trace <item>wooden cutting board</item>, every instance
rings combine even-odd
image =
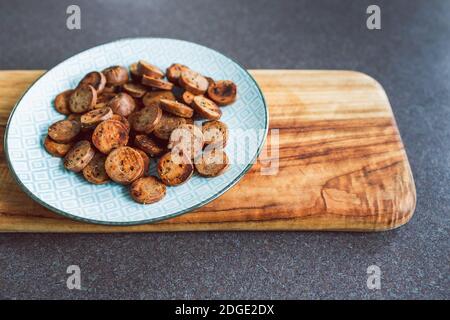
[[[411,217],[415,209],[416,197],[415,186],[408,161],[388,99],[381,85],[367,75],[350,71],[251,70],[252,74],[260,85],[269,106],[270,128],[267,145],[267,151],[238,184],[216,200],[191,213],[158,223],[138,226],[100,226],[73,221],[55,214],[36,203],[21,190],[8,171],[2,146],[0,162],[0,231],[7,232],[120,232],[234,230],[331,230],[376,231],[392,229],[405,224]],[[44,71],[0,71],[0,132],[3,138],[6,122],[13,106],[24,91]],[[277,148],[270,154],[271,146],[278,138],[279,144],[277,165]]]

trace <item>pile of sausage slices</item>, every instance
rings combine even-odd
[[[44,142],[45,149],[53,156],[64,157],[64,167],[74,172],[81,172],[87,181],[94,184],[104,184],[111,180],[120,184],[129,185],[131,197],[139,203],[148,204],[161,200],[166,195],[166,186],[175,186],[186,182],[196,170],[200,176],[215,177],[225,172],[229,165],[229,160],[224,150],[229,135],[227,125],[219,120],[222,114],[221,108],[234,102],[237,95],[237,87],[232,81],[224,80],[216,81],[178,63],[173,64],[164,72],[156,66],[142,60],[131,65],[129,70],[122,66],[113,66],[101,71],[93,71],[84,76],[75,89],[64,91],[55,97],[54,106],[58,112],[68,116],[65,120],[58,121],[50,126]],[[159,177],[149,176],[149,166],[152,158],[157,160],[157,170]],[[194,120],[206,119],[201,126],[194,125]]]

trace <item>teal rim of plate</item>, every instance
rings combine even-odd
[[[226,192],[242,179],[242,178],[250,169],[254,164],[261,152],[267,138],[269,126],[269,116],[267,103],[260,87],[251,74],[239,63],[214,49],[193,42],[177,39],[153,37],[131,37],[129,38],[124,38],[109,42],[104,43],[77,53],[69,58],[65,59],[50,69],[46,71],[33,82],[20,97],[14,106],[8,118],[4,136],[4,151],[6,158],[8,167],[14,179],[25,193],[36,202],[53,212],[76,221],[85,222],[98,225],[121,226],[135,226],[167,220],[187,213],[199,208],[214,200]],[[11,120],[19,104],[30,89],[46,74],[51,70],[56,68],[67,60],[94,49],[101,46],[113,43],[139,39],[144,40],[148,39],[157,40],[172,40],[196,45],[212,51],[236,64],[242,71],[246,73],[253,82],[258,90],[263,102],[265,113],[264,134],[257,149],[255,155],[239,175],[223,188],[207,199],[200,202],[193,206],[162,217],[129,222],[114,222],[98,220],[80,217],[61,210],[50,205],[34,195],[21,181],[13,169],[10,157],[8,151],[8,145],[7,141]]]

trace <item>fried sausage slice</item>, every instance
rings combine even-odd
[[[151,176],[149,177],[144,177],[137,180],[133,182],[130,188],[130,193],[132,198],[136,201],[143,204],[149,204],[157,202],[164,198],[166,194],[166,186],[155,177]]]
[[[233,81],[227,80],[221,80],[215,82],[209,86],[207,93],[210,99],[219,105],[224,106],[232,103],[235,101],[237,94],[237,87]]]
[[[168,152],[160,158],[158,162],[157,169],[159,175],[163,183],[169,186],[174,186],[179,185],[185,182],[192,176],[194,169],[193,165],[190,159],[183,155],[178,155],[172,152]]]
[[[210,144],[217,145],[223,147],[225,147],[227,143],[229,134],[228,127],[225,123],[218,120],[214,120],[210,121],[203,122],[202,128],[203,136],[205,144],[209,145]]]
[[[185,70],[189,70],[190,69],[186,66],[178,63],[174,63],[166,69],[166,75],[168,80],[173,83],[177,85],[179,84],[179,79],[181,75],[181,72]]]
[[[160,107],[165,111],[177,116],[185,118],[190,118],[194,115],[194,110],[190,107],[182,103],[176,101],[165,99],[161,99],[160,102]]]
[[[136,135],[135,140],[134,139],[135,146],[144,151],[144,152],[152,157],[158,157],[162,155],[166,150],[166,149],[158,144],[155,140],[151,138],[146,135]]]
[[[84,113],[90,110],[95,106],[97,99],[97,94],[95,89],[92,86],[88,85],[86,86],[82,86],[76,89],[71,95],[69,99],[69,107],[72,113]]]
[[[143,60],[139,60],[137,66],[137,70],[139,74],[148,76],[153,78],[160,79],[164,77],[164,72],[158,68],[158,67],[147,62]]]
[[[125,117],[127,117],[135,110],[136,106],[134,99],[129,95],[126,93],[122,92],[113,97],[108,103],[107,106],[111,108],[113,112],[113,113],[121,115]]]
[[[139,178],[144,170],[144,162],[139,152],[131,147],[124,146],[113,150],[106,158],[105,167],[106,172],[111,179],[116,182],[122,184],[130,184],[135,180]]]
[[[129,120],[131,126],[135,131],[140,132],[149,133],[153,131],[159,123],[162,118],[162,110],[157,106],[148,106],[150,107],[145,107],[141,110],[134,113],[130,115]]]
[[[134,83],[130,82],[123,85],[123,90],[131,96],[137,98],[141,98],[146,94],[147,90],[148,89],[144,86],[138,83]]]
[[[69,115],[71,112],[69,105],[70,96],[75,91],[71,89],[63,92],[59,94],[55,97],[54,104],[56,110],[60,113],[65,115]]]
[[[67,153],[72,147],[74,143],[58,143],[54,141],[48,136],[47,135],[44,141],[44,146],[47,152],[56,157],[64,157]]]
[[[102,71],[106,78],[106,82],[108,86],[119,86],[125,84],[129,79],[128,75],[128,71],[125,67],[121,66],[112,66],[108,68],[107,68]]]
[[[138,151],[142,158],[144,163],[143,171],[142,176],[147,176],[149,174],[150,158],[148,156],[144,151],[139,149],[134,149],[137,151]]]
[[[65,168],[74,172],[79,172],[85,168],[92,159],[94,157],[95,151],[90,142],[86,140],[81,140],[74,145],[69,151],[66,155],[64,159],[64,166]]]
[[[195,96],[195,95],[188,91],[184,91],[181,97],[182,102],[186,104],[187,105],[191,105]]]
[[[228,169],[229,165],[229,161],[228,157],[223,149],[212,149],[212,150],[205,152],[195,160],[195,167],[198,173],[203,176],[208,177],[214,177],[222,174]]]
[[[67,143],[74,140],[76,136],[81,132],[81,126],[79,122],[75,120],[61,120],[51,125],[48,129],[48,136],[56,142],[61,143]]]
[[[180,117],[164,112],[163,112],[162,116],[158,124],[154,130],[153,129],[153,134],[158,138],[164,140],[168,140],[170,137],[170,135],[174,129],[183,124],[187,123],[187,119],[185,118]]]
[[[173,83],[160,79],[152,77],[145,75],[143,75],[142,80],[142,84],[146,86],[149,86],[157,89],[164,90],[172,90],[174,85],[173,84]]]
[[[129,137],[127,129],[121,122],[114,120],[107,120],[102,122],[96,127],[92,136],[92,141],[95,147],[102,153],[107,154],[113,149],[118,147],[125,146],[128,142]]]
[[[125,127],[128,133],[130,132],[130,124],[128,120],[124,117],[120,115],[116,114],[113,114],[111,118],[111,120],[115,120],[121,122]]]
[[[147,92],[142,99],[144,106],[148,107],[151,106],[160,106],[160,100],[163,99],[175,101],[176,99],[174,95],[171,91],[166,91],[161,90],[157,91]]]
[[[222,113],[222,112],[218,106],[211,100],[203,96],[195,96],[192,105],[193,108],[200,117],[210,120],[217,120],[221,117]]]
[[[91,85],[96,91],[98,96],[104,89],[106,84],[106,78],[104,74],[100,72],[96,71],[92,71],[84,76],[82,80],[79,82],[78,87],[83,86]]]
[[[82,115],[80,119],[82,127],[85,128],[90,128],[94,127],[100,123],[101,122],[109,119],[112,118],[113,114],[112,109],[108,107],[105,107],[97,109],[88,112]]]
[[[173,152],[177,153],[181,152],[191,159],[195,158],[198,155],[202,152],[203,144],[204,143],[203,138],[202,130],[198,127],[192,124],[183,124],[173,130],[170,136],[168,147]]]
[[[107,183],[110,179],[106,172],[105,167],[106,156],[98,152],[96,152],[94,156],[91,160],[87,165],[87,166],[83,168],[82,172],[85,179],[89,182],[95,184],[102,184]]]
[[[182,71],[179,79],[179,83],[183,88],[192,93],[195,95],[200,95],[205,93],[208,88],[209,84],[207,79],[205,77],[198,73],[192,70],[188,69],[189,70],[184,70]]]

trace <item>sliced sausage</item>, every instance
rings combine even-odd
[[[125,67],[121,66],[112,66],[110,67],[105,69],[101,72],[105,75],[107,84],[108,85],[116,86],[125,84],[128,80],[129,79],[128,75],[128,71]]]
[[[221,117],[222,113],[222,112],[218,106],[211,100],[203,96],[196,96],[193,101],[192,106],[193,108],[199,116],[209,120],[217,120]]]
[[[144,177],[137,180],[133,182],[130,188],[130,193],[132,198],[137,202],[144,204],[149,204],[157,202],[164,198],[166,194],[166,186],[155,177],[151,176],[149,177]]]
[[[111,120],[115,120],[121,122],[125,127],[128,133],[130,132],[130,124],[128,120],[124,117],[120,115],[116,114],[113,114],[111,118]]]
[[[160,102],[160,107],[165,111],[180,117],[186,118],[190,118],[194,115],[194,110],[190,107],[182,103],[176,101],[165,99],[161,99]]]
[[[44,146],[47,151],[47,152],[56,157],[64,157],[67,153],[72,147],[74,143],[58,143],[54,141],[48,136],[47,135],[44,141]]]
[[[178,63],[174,63],[166,69],[166,75],[168,80],[173,83],[177,85],[179,84],[179,80],[182,71],[190,69],[186,66]]]
[[[121,115],[125,117],[129,116],[135,109],[136,107],[134,99],[129,95],[125,93],[119,93],[108,102],[107,106],[111,108],[113,112],[113,113]]]
[[[198,154],[202,152],[203,144],[204,143],[203,138],[202,130],[198,127],[194,125],[190,124],[183,124],[173,130],[170,136],[168,147],[171,151],[176,153],[180,152],[184,154],[191,159],[195,158]]]
[[[227,143],[228,139],[228,126],[223,122],[216,120],[208,121],[203,123],[202,128],[203,136],[205,144],[211,144],[220,146],[225,147]]]
[[[102,108],[93,110],[86,113],[82,115],[80,119],[82,127],[87,128],[91,128],[97,125],[101,122],[109,119],[112,118],[113,114],[112,109],[108,107],[104,107]]]
[[[164,140],[168,140],[170,137],[170,135],[174,129],[183,124],[184,124],[188,123],[186,118],[179,117],[165,112],[163,112],[161,119],[156,127],[153,131],[153,133],[156,137]]]
[[[143,151],[151,157],[158,157],[162,155],[166,150],[166,148],[165,148],[159,144],[155,140],[151,138],[146,135],[136,135],[134,142],[135,146]]]
[[[143,60],[140,60],[137,65],[137,70],[139,74],[148,76],[154,78],[159,79],[164,78],[164,72],[154,65],[151,64]]]
[[[157,89],[164,90],[172,90],[174,85],[173,84],[173,83],[160,79],[151,77],[146,75],[143,75],[141,83],[146,86],[149,86]]]
[[[232,103],[235,101],[237,94],[237,87],[233,81],[227,80],[221,80],[215,82],[209,86],[207,93],[210,99],[219,105],[224,106]]]
[[[64,166],[65,168],[74,172],[79,172],[84,169],[93,157],[95,153],[94,149],[90,142],[86,140],[81,140],[75,144],[72,148],[66,155],[64,159]]]
[[[191,105],[195,96],[195,95],[188,91],[184,91],[181,97],[181,100],[187,105]]]
[[[113,149],[126,145],[128,142],[129,137],[128,132],[126,128],[121,122],[114,120],[107,120],[102,122],[96,127],[92,136],[92,141],[95,147],[102,153],[107,154]]]
[[[175,101],[176,99],[174,95],[171,91],[164,91],[161,90],[157,91],[147,92],[144,96],[142,100],[144,105],[147,107],[152,106],[160,106],[160,100],[163,99],[171,100]]]
[[[204,153],[195,160],[195,167],[198,173],[203,176],[208,177],[214,177],[222,174],[228,169],[229,165],[229,161],[228,157],[225,152],[221,149],[213,149]]]
[[[61,143],[67,143],[74,140],[76,136],[80,133],[81,127],[80,122],[73,120],[61,120],[51,125],[48,129],[48,136],[56,142]]]
[[[153,131],[159,123],[162,118],[162,110],[157,106],[150,106],[144,108],[141,110],[134,113],[130,115],[129,120],[131,126],[135,131],[140,132],[149,133]]]
[[[84,169],[82,171],[84,178],[91,183],[96,184],[102,184],[107,183],[110,179],[106,172],[105,167],[106,156],[102,153],[96,152],[94,156]]]
[[[71,113],[69,100],[71,95],[71,94],[75,91],[71,89],[63,92],[59,94],[55,97],[54,104],[56,110],[60,113],[65,115],[69,115]]]
[[[143,150],[137,149],[134,150],[138,151],[142,158],[144,163],[144,168],[142,176],[147,176],[149,173],[150,159],[146,153]]]
[[[146,94],[147,90],[148,89],[144,86],[138,83],[132,83],[130,82],[123,85],[123,90],[129,94],[131,96],[137,98],[141,98]]]
[[[122,184],[129,184],[141,176],[144,169],[144,162],[139,152],[131,147],[124,146],[113,150],[106,158],[105,166],[106,172],[111,179],[116,182]]]
[[[169,186],[174,186],[179,185],[185,182],[192,176],[194,169],[193,165],[190,159],[185,156],[176,154],[171,152],[168,152],[160,158],[158,162],[157,169],[159,175],[163,183]]]
[[[142,74],[138,72],[138,63],[134,63],[130,65],[129,70],[130,68],[130,73],[131,77],[134,82],[140,83],[142,78]]]
[[[205,93],[208,88],[209,84],[207,79],[205,77],[198,73],[192,70],[188,69],[189,70],[183,70],[181,73],[179,80],[180,85],[185,89],[196,95],[200,95]]]
[[[94,71],[85,75],[83,79],[79,82],[78,87],[90,85],[96,90],[97,94],[101,94],[104,89],[106,84],[106,78],[104,74],[100,72],[96,71]]]
[[[90,110],[95,106],[97,99],[97,94],[95,89],[92,86],[88,85],[87,86],[83,86],[76,89],[72,94],[69,99],[69,107],[72,113],[84,113]]]

